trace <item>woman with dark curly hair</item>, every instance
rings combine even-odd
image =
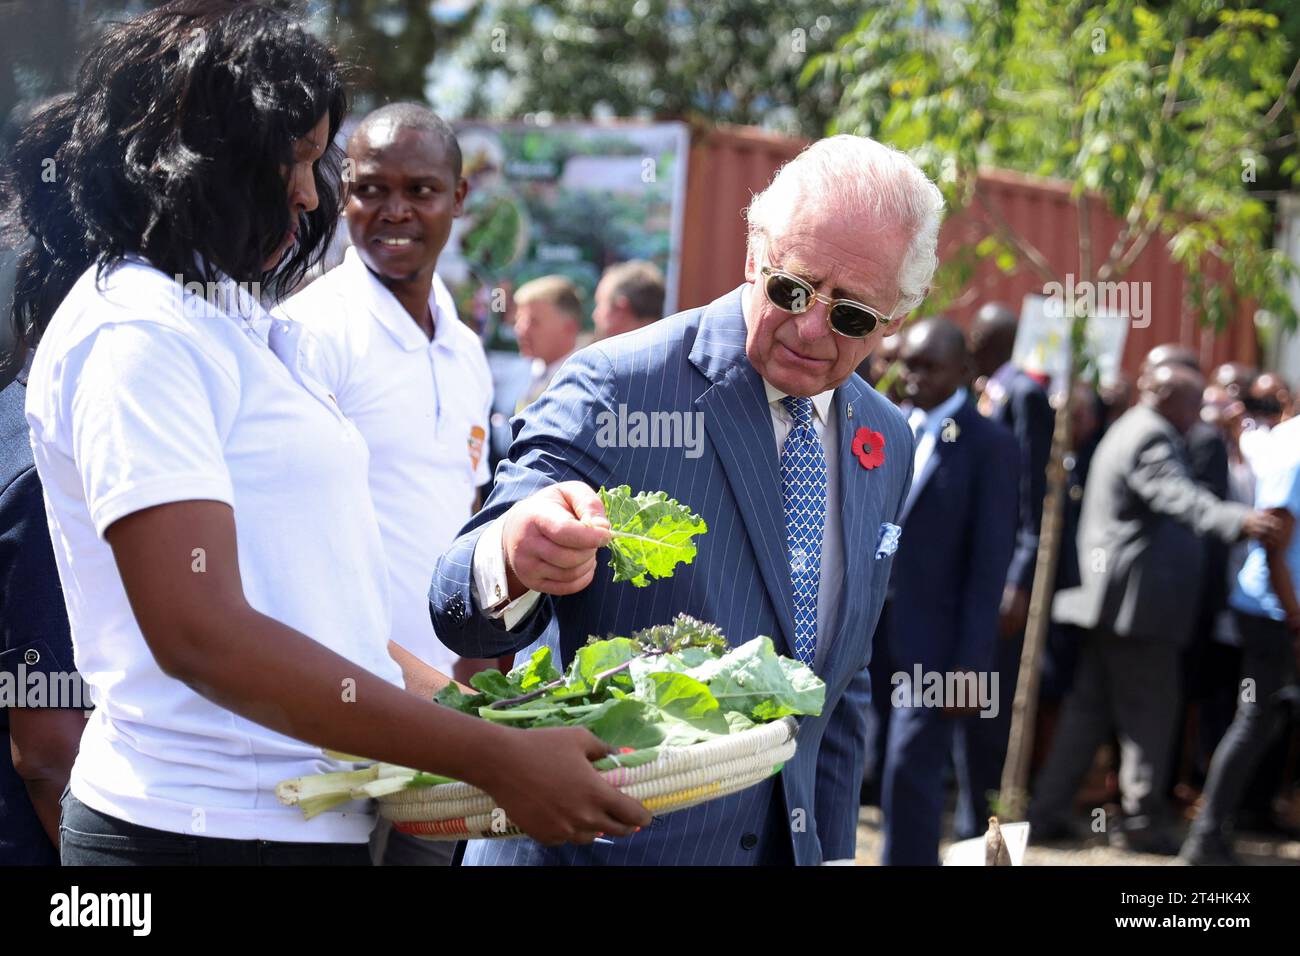
[[[346,104],[333,55],[291,20],[259,4],[232,0],[179,0],[108,30],[80,71],[74,92],[39,111],[18,140],[7,192],[30,239],[19,265],[13,316],[20,343],[35,347],[26,410],[79,670],[96,703],[65,793],[60,838],[64,863],[366,863],[371,818],[352,803],[307,820],[273,796],[277,781],[333,767],[321,747],[446,774],[485,788],[524,829],[546,842],[591,841],[601,832],[623,835],[649,819],[644,807],[605,784],[588,762],[608,751],[592,734],[572,729],[518,731],[462,716],[427,700],[440,678],[407,661],[407,676],[390,654],[386,566],[367,484],[367,447],[326,390],[301,370],[299,326],[267,315],[258,299],[290,289],[322,252],[338,218],[340,156],[334,141]]]

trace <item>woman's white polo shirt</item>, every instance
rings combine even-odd
[[[77,667],[96,701],[71,774],[71,793],[91,808],[142,826],[213,837],[313,842],[364,842],[374,821],[363,805],[353,803],[305,822],[299,810],[279,805],[272,789],[281,779],[338,768],[311,745],[283,736],[212,703],[161,671],[135,622],[104,532],[115,520],[151,506],[189,500],[220,500],[234,509],[241,579],[249,604],[396,685],[401,671],[386,651],[390,617],[384,554],[368,489],[366,445],[323,387],[300,370],[301,327],[271,317],[229,281],[200,297],[140,260],[119,264],[97,281],[93,267],[79,279],[56,312],[37,350],[29,382],[26,411],[70,621]],[[202,574],[204,555],[194,550],[181,557]]]

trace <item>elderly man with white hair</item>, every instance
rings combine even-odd
[[[528,840],[471,842],[465,862],[500,864],[811,864],[853,858],[872,637],[882,605],[913,465],[913,437],[901,414],[853,373],[877,342],[923,299],[937,262],[935,251],[943,204],[938,190],[906,155],[864,137],[838,136],[816,142],[785,167],[751,205],[744,284],[716,301],[580,350],[562,367],[546,393],[515,422],[515,439],[488,501],[439,562],[430,591],[431,611],[442,639],[462,656],[489,657],[546,644],[565,666],[590,635],[620,634],[670,621],[679,611],[718,625],[733,645],[770,635],[779,653],[807,663],[827,685],[823,712],[802,719],[796,755],[779,774],[740,792],[661,818],[631,837],[550,849]],[[627,483],[636,490],[663,491],[700,514],[708,525],[694,562],[643,588],[616,582],[597,551],[609,541],[609,525],[595,489]],[[682,425],[671,433],[705,438],[668,448],[636,428],[601,429],[601,421],[656,414]]]

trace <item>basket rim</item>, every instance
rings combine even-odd
[[[630,768],[618,766],[600,772],[606,779],[646,768],[658,769],[659,773],[649,772],[639,782],[680,774],[696,767],[706,767],[716,763],[725,763],[742,755],[752,757],[765,752],[775,751],[797,737],[799,724],[794,716],[788,715],[743,731],[684,746],[665,746],[654,760]],[[449,783],[407,788],[375,798],[383,806],[397,806],[414,802],[461,802],[489,794],[479,788],[462,781],[454,781]],[[618,755],[611,755],[616,763]]]

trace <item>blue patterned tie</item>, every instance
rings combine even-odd
[[[811,667],[815,657],[818,590],[820,576],[821,546],[824,532],[827,489],[827,470],[823,447],[813,425],[813,404],[811,398],[788,396],[780,400],[793,420],[793,426],[784,444],[781,459],[782,494],[786,525],[788,556],[790,561],[795,623],[795,657]]]

